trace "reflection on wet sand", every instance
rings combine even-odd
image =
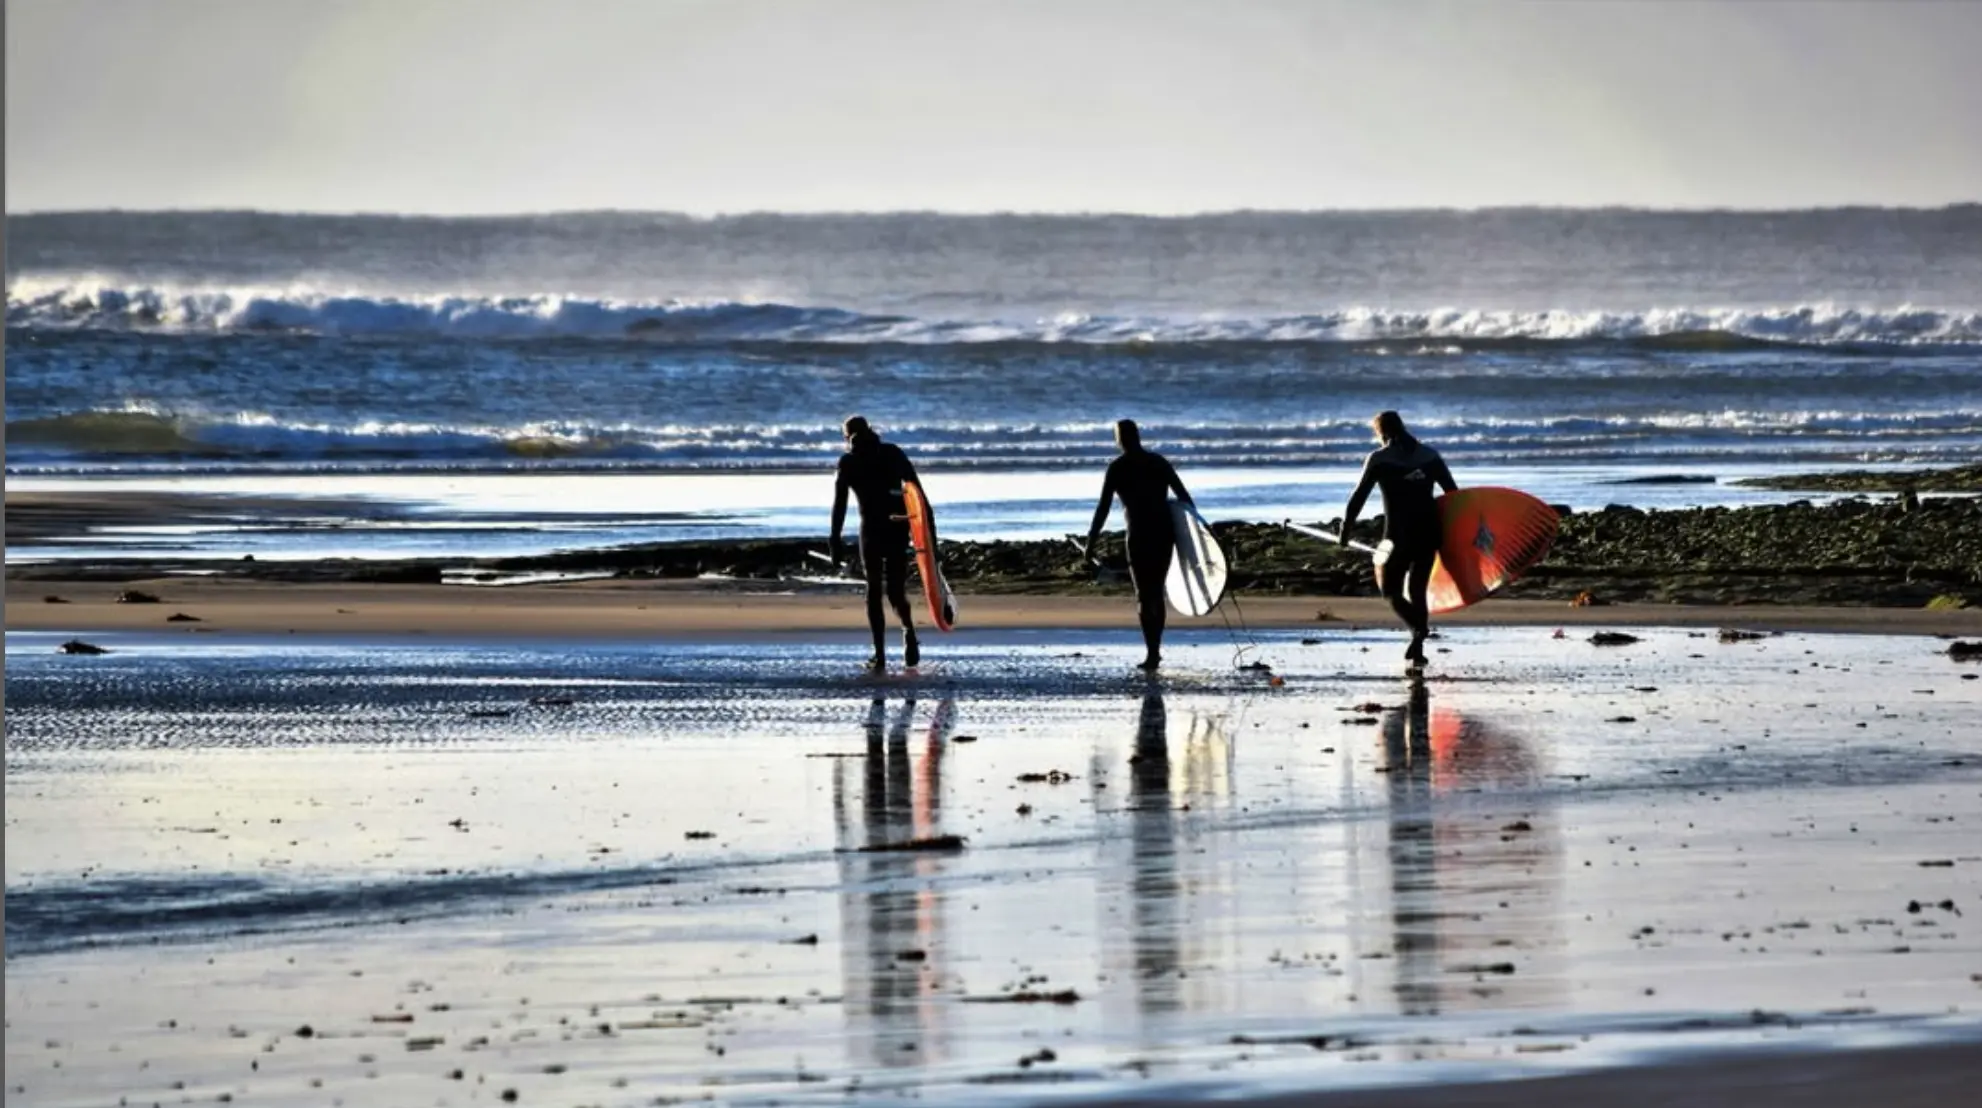
[[[948,1053],[947,1006],[936,993],[946,959],[942,896],[928,885],[943,860],[924,853],[857,853],[859,848],[941,835],[942,759],[954,721],[954,702],[942,700],[931,718],[919,754],[911,754],[909,735],[917,703],[912,697],[903,701],[889,722],[885,699],[874,699],[865,721],[866,757],[838,762],[832,785],[840,860],[843,998],[854,1049],[877,1067],[918,1066],[939,1061]]]
[[[1143,697],[1130,764],[1129,818],[1132,865],[1129,941],[1137,1010],[1145,1014],[1175,1010],[1178,1006],[1181,930],[1176,830],[1173,806],[1165,703],[1160,690],[1153,688]]]
[[[1525,740],[1470,719],[1448,705],[1433,709],[1426,686],[1415,684],[1405,708],[1387,713],[1382,730],[1389,785],[1388,850],[1396,998],[1401,1015],[1434,1015],[1449,1011],[1556,1003],[1561,975],[1536,971],[1561,945],[1555,922],[1561,879],[1561,835],[1555,812],[1528,808],[1516,819],[1504,808],[1473,804],[1468,795],[1490,784],[1500,790],[1538,783],[1541,768]]]
[[[1151,685],[1141,701],[1128,760],[1128,791],[1120,811],[1127,823],[1126,839],[1104,838],[1098,882],[1102,977],[1117,984],[1104,999],[1111,1019],[1138,1019],[1234,1002],[1234,995],[1200,995],[1232,987],[1230,978],[1212,973],[1191,976],[1192,967],[1207,969],[1228,962],[1240,919],[1235,903],[1237,882],[1220,868],[1232,860],[1204,841],[1227,832],[1193,821],[1191,813],[1216,808],[1232,791],[1232,748],[1220,717],[1192,711],[1185,734],[1173,753],[1167,708],[1161,688]],[[1110,795],[1097,787],[1091,798],[1099,810],[1111,807]],[[1107,777],[1105,764],[1098,755],[1093,777],[1097,784]]]

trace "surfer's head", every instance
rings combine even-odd
[[[850,415],[843,421],[843,433],[850,447],[862,446],[865,440],[878,441],[878,436],[872,429],[865,417],[860,415]]]
[[[1120,448],[1125,451],[1140,449],[1141,445],[1139,427],[1133,419],[1121,419],[1115,425],[1115,441]]]
[[[1393,410],[1384,410],[1372,419],[1371,425],[1378,438],[1385,444],[1410,437],[1399,413]]]

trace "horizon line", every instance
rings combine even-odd
[[[1866,211],[1873,212],[1934,213],[1982,207],[1982,198],[1931,204],[1886,204],[1863,202],[1775,207],[1730,205],[1534,204],[1306,208],[1242,207],[1166,212],[1094,209],[953,209],[931,208],[842,209],[745,209],[700,211],[670,208],[557,208],[488,212],[399,211],[379,209],[291,209],[244,207],[102,207],[7,210],[8,219],[121,215],[219,215],[338,219],[499,220],[593,216],[643,216],[707,222],[768,217],[802,219],[925,217],[964,219],[1126,219],[1165,221],[1248,216],[1379,215],[1464,215],[1510,213],[1569,213],[1781,215]]]

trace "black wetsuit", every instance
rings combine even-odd
[[[1090,546],[1109,516],[1113,500],[1119,496],[1124,510],[1130,575],[1137,594],[1140,620],[1150,663],[1157,659],[1166,618],[1164,595],[1165,580],[1175,554],[1175,535],[1167,494],[1173,490],[1180,501],[1191,503],[1191,497],[1170,463],[1160,455],[1138,447],[1124,451],[1107,469],[1102,493],[1090,529]]]
[[[916,472],[903,451],[868,432],[858,437],[839,461],[831,533],[835,545],[842,534],[849,490],[853,493],[860,510],[860,549],[865,580],[868,617],[877,661],[884,656],[883,639],[885,628],[883,594],[898,616],[905,631],[905,649],[911,652],[908,664],[914,664],[914,639],[910,606],[905,592],[910,538],[905,514],[902,483],[917,480]]]
[[[1437,451],[1409,436],[1396,438],[1368,456],[1358,485],[1348,504],[1342,526],[1344,537],[1357,518],[1373,486],[1381,490],[1384,504],[1385,538],[1392,548],[1379,573],[1383,594],[1414,634],[1410,655],[1422,661],[1421,641],[1429,630],[1425,592],[1440,543],[1440,525],[1434,502],[1438,490],[1453,491],[1458,486]]]

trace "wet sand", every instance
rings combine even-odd
[[[1393,633],[1343,626],[1326,636],[1274,631],[1238,658],[1223,629],[1181,632],[1161,681],[1133,677],[1131,632],[1009,630],[933,640],[945,649],[917,674],[859,678],[857,634],[629,642],[108,632],[105,658],[57,656],[58,633],[8,635],[8,1104],[149,1102],[326,1103],[652,1103],[658,1099],[1110,1103],[1214,1097],[1275,1103],[1940,1104],[1982,1067],[1981,859],[1972,831],[1982,812],[1982,666],[1952,662],[1929,636],[1791,634],[1724,645],[1700,629],[1635,627],[1638,643],[1606,648],[1541,627],[1452,626],[1438,644],[1436,677],[1416,692],[1392,675]],[[945,850],[871,851],[946,835]],[[1285,685],[1234,665],[1263,659]]]
[[[422,636],[496,638],[638,639],[862,630],[865,605],[856,587],[731,585],[709,583],[617,580],[510,586],[273,583],[189,577],[128,581],[8,581],[7,629],[88,632],[169,630],[190,636],[221,631],[262,634]],[[1438,626],[1536,626],[1557,627],[1656,626],[1982,636],[1982,609],[1942,611],[1910,608],[1628,604],[1577,608],[1561,602],[1494,599],[1435,620]],[[980,630],[1133,628],[1133,600],[1118,596],[963,595],[961,624],[964,639]],[[1226,630],[1227,622],[1262,629],[1305,629],[1321,634],[1353,627],[1392,628],[1396,620],[1382,600],[1357,597],[1242,597],[1226,611],[1200,620],[1172,615],[1172,627]],[[132,588],[160,598],[158,603],[117,603],[117,596]],[[198,620],[167,623],[177,613]],[[917,596],[917,619],[927,623]]]

